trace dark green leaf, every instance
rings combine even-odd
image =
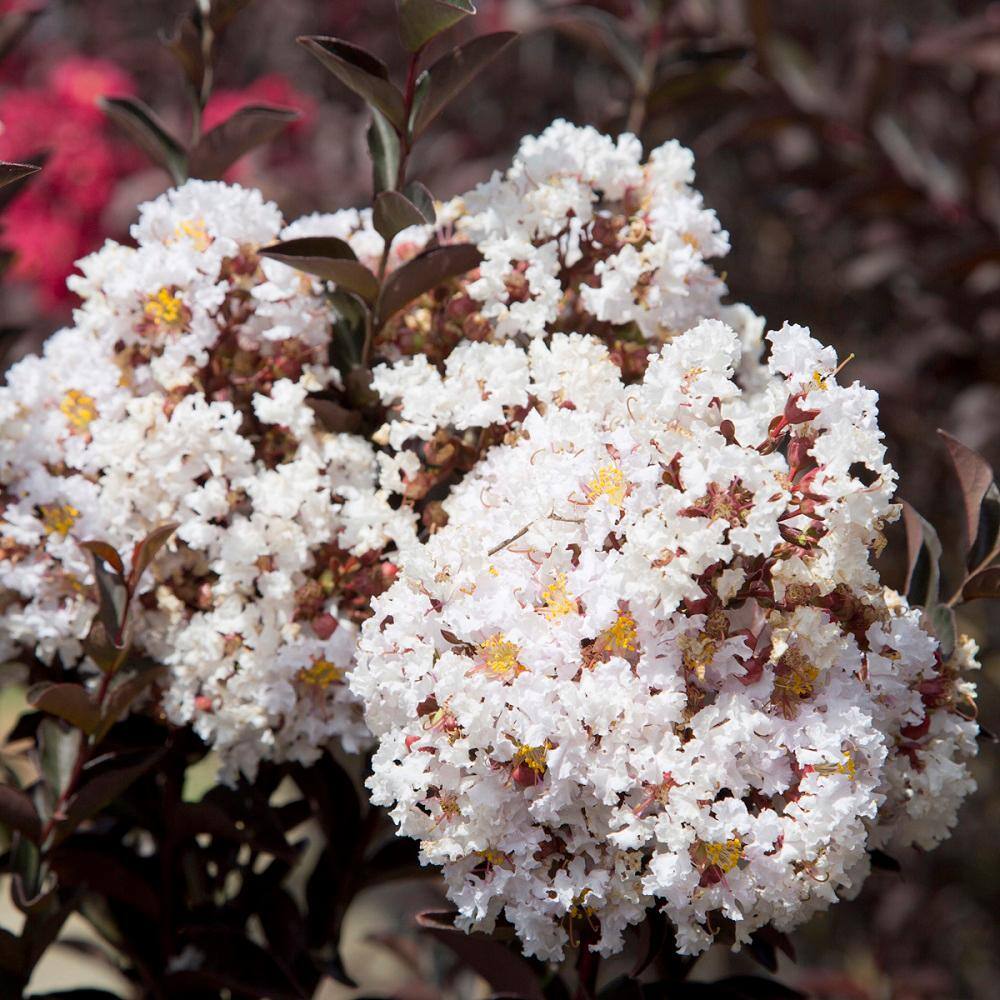
[[[908,570],[905,587],[907,598],[912,605],[927,607],[937,602],[939,594],[941,545],[935,530],[911,505],[902,501],[908,556]]]
[[[278,261],[326,280],[334,282],[341,288],[359,295],[367,301],[372,301],[378,293],[378,282],[374,274],[358,261],[346,242],[333,237],[307,237],[274,244],[262,250],[261,255]]]
[[[78,756],[83,745],[83,735],[80,730],[73,728],[65,728],[54,719],[46,718],[40,723],[38,732],[40,769],[44,780],[48,800],[52,808],[66,790],[74,773]]]
[[[1000,495],[991,466],[978,454],[944,431],[939,429],[938,433],[944,441],[961,487],[965,516],[966,538],[968,549],[967,567],[971,571],[979,568],[994,549],[1000,537]]]
[[[430,82],[426,96],[421,103],[414,120],[412,129],[414,136],[419,135],[455,97],[464,92],[469,83],[518,36],[513,32],[501,32],[477,37],[446,54],[430,67],[429,74]]]
[[[175,522],[169,522],[159,526],[148,533],[146,537],[135,546],[132,557],[132,565],[129,580],[129,585],[132,590],[136,588],[143,574],[163,547],[172,536],[179,525]]]
[[[40,839],[41,823],[36,809],[31,799],[24,791],[9,784],[0,784],[0,823],[13,831],[17,831],[36,844]]]
[[[981,598],[1000,598],[1000,566],[984,569],[972,576],[965,584],[962,591],[962,596],[965,601]]]
[[[189,176],[202,179],[218,179],[231,166],[244,155],[275,137],[300,116],[298,111],[268,106],[248,106],[237,111],[229,118],[202,136],[190,154]]]
[[[397,0],[400,38],[406,48],[412,52],[418,51],[437,35],[446,30],[467,16],[476,13],[476,7],[468,0]]]
[[[425,224],[425,219],[421,212],[407,197],[396,191],[383,191],[375,199],[373,211],[373,228],[390,244],[397,234],[408,227]]]
[[[133,140],[149,155],[152,160],[168,172],[174,184],[181,185],[187,178],[187,153],[179,141],[173,137],[151,109],[141,102],[132,98],[112,98],[107,97],[99,99],[99,104],[106,114],[130,135]]]
[[[368,145],[373,165],[373,185],[375,193],[395,188],[399,171],[401,150],[398,135],[386,118],[377,109],[372,109],[372,121],[367,134]]]
[[[436,211],[433,197],[425,185],[420,182],[413,182],[407,186],[405,193],[409,200],[414,204],[428,224],[434,224],[436,220]]]
[[[50,684],[44,682],[31,688],[27,694],[27,703],[33,707],[62,719],[81,730],[88,735],[92,734],[100,722],[100,710],[83,685],[68,683]]]
[[[376,330],[380,329],[388,318],[419,296],[449,279],[465,273],[481,264],[482,256],[473,244],[454,244],[429,249],[400,267],[389,275],[383,286],[376,309]]]
[[[317,36],[305,36],[298,39],[314,56],[346,86],[364,99],[374,108],[381,112],[401,135],[405,127],[405,114],[403,97],[398,88],[390,81],[387,67],[376,57],[362,48],[336,38]]]

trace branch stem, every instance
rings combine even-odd
[[[665,37],[665,28],[660,3],[656,0],[649,4],[649,22],[647,29],[646,42],[641,69],[635,84],[625,130],[638,136],[644,124],[648,108],[648,101],[655,78],[656,70]]]

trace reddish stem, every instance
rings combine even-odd
[[[581,937],[577,959],[577,969],[578,981],[574,1000],[593,1000],[596,996],[596,986],[600,960],[600,955],[590,949],[593,936],[586,924]]]

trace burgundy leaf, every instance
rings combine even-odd
[[[130,589],[135,590],[143,574],[160,550],[172,536],[179,525],[175,522],[170,522],[159,526],[147,534],[145,538],[136,545],[132,557],[132,566],[129,581]]]
[[[347,243],[335,237],[306,237],[273,244],[261,251],[262,255],[337,284],[342,289],[355,293],[367,301],[373,301],[378,293],[378,282],[374,274],[358,261]]]
[[[420,209],[405,196],[397,191],[385,190],[376,196],[373,211],[373,223],[376,230],[389,244],[400,231],[413,226],[426,224],[426,220]]]
[[[968,559],[968,569],[973,570],[979,567],[992,551],[1000,534],[1000,492],[996,486],[993,469],[981,456],[941,429],[937,432],[943,439],[958,478],[962,493],[965,516],[966,539],[969,552]]]
[[[468,0],[397,0],[400,38],[406,48],[416,53],[435,37],[469,15],[476,13],[476,7]]]
[[[40,818],[31,799],[24,791],[9,784],[0,784],[0,823],[12,830],[19,832],[37,845],[40,838],[41,828]]]
[[[544,995],[532,966],[524,959],[498,941],[484,934],[477,933],[467,934],[454,927],[455,912],[450,911],[426,911],[416,915],[417,924],[450,949],[462,963],[483,977],[497,993],[541,1000]]]
[[[170,132],[150,108],[137,99],[126,97],[121,98],[105,97],[99,100],[99,105],[112,120],[128,133],[135,143],[156,163],[168,172],[176,185],[182,184],[187,178],[187,154],[183,146]]]
[[[965,584],[962,591],[962,596],[965,601],[981,598],[1000,598],[1000,566],[984,569],[972,576]]]
[[[190,154],[189,175],[194,178],[209,179],[218,179],[238,160],[258,146],[266,143],[278,135],[301,115],[295,110],[261,105],[241,108],[229,118],[202,136]]]
[[[907,537],[908,567],[905,589],[910,604],[926,607],[937,602],[940,581],[939,562],[941,555],[941,545],[935,529],[907,502],[901,500]]]
[[[389,79],[388,69],[382,61],[362,48],[337,38],[318,36],[304,36],[296,39],[346,86],[383,114],[400,134],[406,127],[403,97],[399,90]]]
[[[57,684],[41,683],[31,688],[27,694],[27,702],[33,707],[62,719],[89,735],[94,732],[100,721],[100,712],[97,705],[82,684],[62,683]]]
[[[473,244],[453,244],[432,248],[425,251],[390,274],[383,285],[376,309],[376,329],[380,329],[387,319],[423,293],[427,292],[449,279],[465,273],[478,266],[483,257]]]
[[[416,112],[412,127],[414,137],[423,132],[454,98],[463,93],[471,81],[517,37],[516,32],[500,32],[478,36],[467,43],[454,49],[432,65],[428,72],[429,84]]]

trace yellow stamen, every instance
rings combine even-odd
[[[719,868],[724,874],[736,867],[742,857],[742,841],[737,837],[724,842],[707,842],[702,845],[705,855],[708,864]]]
[[[69,422],[75,429],[83,431],[97,415],[97,409],[93,398],[79,390],[72,389],[67,392],[62,401],[59,408]]]
[[[637,648],[637,626],[634,618],[629,611],[621,611],[612,625],[601,634],[601,639],[608,648],[634,652]]]
[[[475,856],[479,857],[491,866],[504,868],[513,871],[514,867],[513,863],[508,855],[500,851],[493,849],[486,849],[474,852]]]
[[[544,603],[543,614],[550,621],[576,612],[577,608],[576,600],[567,593],[566,574],[559,574],[554,582],[544,589],[541,596]]]
[[[527,669],[517,658],[520,651],[518,646],[514,643],[507,641],[502,633],[497,633],[479,645],[479,650],[484,656],[484,665],[493,675],[504,678],[513,677]]]
[[[602,496],[606,496],[612,505],[621,507],[628,487],[624,474],[616,464],[609,464],[599,468],[596,472],[594,477],[587,485],[587,498],[589,502],[593,503]]]
[[[346,672],[326,659],[316,659],[310,667],[300,669],[297,675],[299,681],[308,685],[323,689],[333,684],[342,682]]]
[[[156,326],[180,327],[184,325],[184,304],[178,296],[172,294],[167,287],[162,287],[156,295],[148,297],[144,307],[145,314]]]
[[[199,219],[191,221],[184,220],[175,227],[174,234],[175,240],[187,238],[193,242],[196,250],[203,253],[213,241],[208,234],[203,220]]]
[[[856,775],[856,765],[852,753],[848,751],[843,754],[843,762],[836,764],[820,764],[815,766],[815,771],[820,774],[826,775],[839,774],[843,774],[849,777],[853,781]]]
[[[590,892],[590,888],[585,888],[574,898],[567,912],[568,917],[576,919],[593,917],[596,913],[596,909],[585,902]]]
[[[514,766],[525,765],[537,774],[544,774],[547,768],[547,753],[551,746],[547,740],[545,745],[539,746],[531,746],[524,744],[518,744],[513,760]]]
[[[821,374],[818,370],[813,372],[812,379],[812,388],[822,390],[826,390],[828,381],[836,377],[843,369],[847,364],[855,358],[855,354],[851,353],[837,366],[835,370],[826,375]]]
[[[50,535],[55,534],[65,537],[80,516],[80,511],[68,503],[60,505],[42,505],[40,508],[46,533]]]
[[[779,660],[780,665],[786,669],[781,673],[775,675],[774,689],[788,698],[803,698],[812,694],[820,670],[795,649],[789,649]]]

